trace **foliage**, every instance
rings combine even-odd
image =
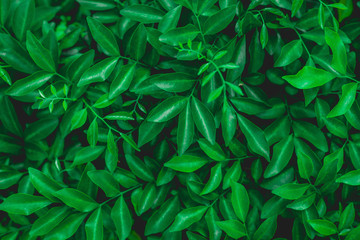
[[[360,239],[359,213],[360,159],[360,105],[358,72],[360,21],[352,17],[359,13],[360,2],[345,0],[336,1],[272,0],[237,1],[233,0],[16,0],[0,0],[0,123],[0,235],[1,239],[197,239],[248,239],[252,240],[281,239]]]

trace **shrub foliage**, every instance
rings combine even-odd
[[[360,239],[359,213],[360,157],[360,105],[358,72],[360,21],[354,17],[360,6],[357,1],[263,0],[244,1],[230,0],[21,0],[0,0],[0,125],[0,239],[121,239],[186,239],[197,240],[244,239],[255,240],[280,239]]]

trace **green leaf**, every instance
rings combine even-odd
[[[249,115],[254,115],[265,111],[269,109],[268,108],[263,102],[257,101],[253,99],[246,97],[235,97],[230,99],[232,103],[235,107],[235,109],[241,112],[245,113]]]
[[[177,6],[166,13],[160,21],[158,26],[158,30],[163,33],[168,31],[169,30],[176,28],[177,25],[180,18],[182,7],[183,6]]]
[[[184,73],[167,73],[163,74],[159,74],[155,75],[156,77],[151,78],[151,83],[155,85],[157,87],[165,91],[170,92],[183,92],[188,90],[192,88],[196,82],[196,80],[194,80],[192,76]]]
[[[287,208],[290,208],[295,210],[302,211],[308,209],[314,203],[316,196],[316,194],[314,193],[307,195],[300,198],[291,203],[292,204],[287,205]]]
[[[336,105],[329,113],[327,116],[329,118],[336,117],[344,114],[348,111],[349,111],[352,106],[354,102],[356,97],[356,93],[358,85],[357,83],[349,83],[342,86],[342,93],[341,97],[339,101]]]
[[[165,100],[159,104],[150,112],[147,120],[151,122],[165,122],[170,120],[176,116],[183,110],[186,105],[188,101],[188,98],[179,96],[174,96]]]
[[[295,15],[300,9],[303,4],[304,0],[293,0],[292,2],[291,13],[291,17],[294,17]]]
[[[78,165],[90,162],[95,160],[96,159],[104,152],[105,148],[104,146],[86,146],[88,147],[83,147],[81,150],[76,153],[72,166],[73,167],[74,167]]]
[[[25,34],[30,28],[35,16],[35,1],[33,0],[25,0],[20,3],[22,4],[18,4],[13,14],[12,19],[12,28],[16,36],[21,42],[25,36]]]
[[[185,229],[192,225],[193,224],[201,220],[201,219],[207,210],[209,208],[206,206],[199,206],[195,207],[191,207],[183,210],[176,215],[175,220],[168,230],[171,232],[180,231]]]
[[[119,56],[120,54],[119,47],[115,38],[115,37],[112,32],[99,21],[91,17],[87,17],[87,20],[91,34],[94,39],[101,47],[104,50],[106,55],[111,56]]]
[[[180,210],[180,206],[179,197],[175,196],[165,202],[157,211],[153,213],[146,223],[145,230],[145,236],[149,235],[159,233],[164,231],[172,222],[175,218],[175,217]]]
[[[190,41],[194,40],[199,33],[199,31],[194,25],[190,24],[187,25],[183,27],[179,27],[174,29],[172,29],[163,34],[159,36],[159,41],[167,44],[173,46],[178,46],[179,43],[187,43],[189,39]]]
[[[243,222],[245,222],[247,216],[249,211],[250,203],[249,197],[247,192],[245,188],[242,184],[233,181],[229,184],[231,185],[232,194],[231,199],[232,205],[233,207],[237,217]]]
[[[333,68],[342,74],[346,75],[347,59],[346,50],[345,46],[338,33],[326,27],[325,30],[325,38],[326,42],[329,46],[330,47],[333,54],[331,65]]]
[[[5,199],[0,205],[0,210],[4,211],[10,214],[30,215],[31,214],[51,204],[52,202],[47,199],[43,197],[30,195],[31,194],[18,193],[14,194],[13,194]]]
[[[86,234],[87,240],[102,240],[103,238],[103,219],[101,207],[99,207],[92,213],[86,222],[85,227]]]
[[[52,195],[57,191],[59,191],[62,187],[60,184],[42,172],[36,169],[29,167],[31,168],[28,168],[30,180],[33,185],[38,192],[42,195],[53,201],[58,202],[58,199]]]
[[[90,146],[95,146],[97,144],[98,138],[98,127],[97,118],[94,118],[94,119],[90,125],[87,132],[87,139]]]
[[[91,10],[102,11],[108,10],[112,9],[116,7],[116,3],[113,1],[105,0],[77,0],[77,1],[83,8]]]
[[[141,195],[138,201],[137,210],[138,215],[141,215],[152,207],[156,198],[156,188],[154,184],[152,183],[148,183],[145,187],[141,194]]]
[[[126,161],[131,171],[138,177],[145,181],[150,182],[154,180],[154,178],[153,174],[150,170],[145,164],[144,162],[137,157],[132,155],[126,154],[125,155]]]
[[[129,52],[132,57],[137,60],[139,60],[144,56],[146,48],[147,38],[147,34],[145,26],[143,24],[139,24],[138,26],[133,33],[130,40]]]
[[[83,126],[85,123],[87,119],[87,110],[86,108],[76,112],[73,116],[71,120],[71,131],[72,131]]]
[[[351,227],[351,226],[354,222],[355,218],[355,211],[354,204],[352,201],[344,210],[341,214],[340,216],[339,225],[339,230],[340,230]]]
[[[135,73],[136,65],[137,64],[128,64],[124,66],[123,66],[120,71],[116,77],[112,82],[110,86],[109,94],[109,98],[112,99],[118,96],[124,92],[128,89],[133,79]]]
[[[110,75],[114,69],[117,63],[119,58],[117,57],[110,57],[94,65],[83,73],[77,85],[79,87],[85,86],[95,82],[104,82]]]
[[[156,23],[161,21],[163,17],[164,13],[160,10],[156,8],[144,5],[135,4],[130,6],[129,6],[121,10],[120,13],[121,14],[126,17],[129,18],[134,21],[140,22],[145,24],[150,23]]]
[[[215,34],[221,31],[228,26],[233,19],[235,15],[235,10],[233,6],[223,9],[212,15],[205,21],[204,26],[204,34],[206,35],[210,35]]]
[[[349,172],[348,172],[345,174],[336,179],[336,182],[341,183],[342,183],[353,186],[359,186],[360,184],[360,170],[354,170]]]
[[[129,113],[124,111],[120,111],[120,112],[111,113],[105,116],[104,119],[113,120],[120,120],[125,121],[134,120],[134,117]]]
[[[360,130],[360,109],[359,105],[357,101],[355,101],[352,105],[350,109],[345,113],[346,120],[350,123],[351,126],[358,130]]]
[[[274,144],[272,158],[264,173],[264,178],[269,178],[274,176],[281,172],[288,164],[293,154],[294,150],[293,135],[290,135],[286,138],[285,138],[275,145]]]
[[[246,229],[243,223],[239,222],[238,220],[230,219],[231,220],[221,221],[216,221],[217,226],[218,226],[229,236],[235,239],[238,239],[247,235],[246,230]]]
[[[327,220],[318,219],[314,219],[312,220],[308,220],[308,222],[314,230],[323,235],[326,236],[332,235],[337,233],[337,228],[334,223],[331,222]]]
[[[194,97],[191,100],[191,110],[193,119],[196,126],[199,131],[211,144],[215,144],[216,130],[215,121],[213,116],[211,112],[209,110],[201,101]]]
[[[93,210],[99,206],[100,205],[91,198],[91,197],[80,191],[75,189],[69,188],[64,188],[54,193],[54,195],[58,198],[68,206],[77,210],[81,212],[89,212]]]
[[[14,170],[6,170],[1,169],[0,172],[0,179],[2,179],[0,183],[0,189],[6,189],[17,183],[19,180],[23,175],[24,174]],[[8,147],[2,141],[0,144],[5,145],[3,146]]]
[[[201,192],[200,195],[203,195],[208,194],[212,192],[220,185],[222,178],[222,173],[221,164],[219,163],[212,167],[211,170],[210,176],[208,181]]]
[[[268,31],[266,27],[266,25],[264,22],[261,28],[260,35],[260,42],[263,49],[265,48],[268,42]]]
[[[41,68],[46,71],[51,72],[55,72],[56,70],[55,64],[49,50],[45,48],[37,38],[29,31],[27,32],[26,41],[26,47],[30,55],[36,64]]]
[[[42,216],[37,219],[33,224],[31,228],[30,235],[33,236],[41,236],[46,234],[49,232],[54,228],[70,214],[69,208],[65,206],[61,206],[63,207],[56,207],[52,208]]]
[[[90,68],[90,67],[93,63],[95,52],[94,50],[90,50],[82,55],[74,61],[71,64],[68,69],[66,73],[67,73],[68,78],[72,80],[72,82],[78,82],[83,73]]]
[[[317,186],[334,180],[336,176],[337,170],[337,165],[338,159],[336,158],[326,163],[324,163],[324,164],[320,170],[316,179],[315,184]]]
[[[245,136],[251,150],[256,153],[262,156],[269,161],[269,146],[264,134],[263,130],[261,129],[253,123],[244,117],[242,115],[238,114],[238,119],[239,125],[241,130]]]
[[[272,191],[272,193],[282,198],[290,200],[295,200],[301,197],[306,191],[310,186],[309,184],[303,184],[289,183],[279,187]]]
[[[177,139],[178,153],[180,157],[189,147],[192,143],[193,142],[194,130],[194,123],[191,112],[190,103],[188,102],[186,106],[180,114],[179,116],[177,134]]]
[[[165,122],[159,122],[161,123],[145,121],[140,125],[139,129],[138,144],[139,148],[156,137],[162,130],[165,126]]]
[[[322,151],[325,152],[329,151],[328,150],[328,144],[323,132],[317,127],[314,125],[310,123],[303,121],[294,121],[293,124],[293,128],[295,136],[296,137],[300,137],[304,139],[305,139],[311,143],[316,147]]]
[[[176,156],[164,164],[164,166],[180,172],[193,172],[197,170],[203,166],[208,162],[207,160],[197,156],[187,155],[184,155],[180,156]]]
[[[309,179],[312,174],[314,166],[313,163],[312,159],[307,155],[304,153],[299,153],[301,154],[297,154],[297,163],[299,171],[300,177],[304,179]]]
[[[299,40],[293,40],[282,47],[281,50],[280,56],[277,58],[275,64],[274,62],[274,67],[283,67],[288,65],[292,63],[296,60],[302,56],[303,50],[302,42]]]
[[[266,219],[261,225],[260,225],[254,234],[253,237],[254,240],[259,240],[272,239],[275,233],[277,226],[277,221],[276,216]]]
[[[94,170],[92,171],[88,171],[87,174],[91,180],[93,182],[100,188],[104,191],[106,196],[109,197],[113,197],[120,193],[119,188],[120,190],[120,188],[114,177],[107,171],[105,170]]]
[[[325,12],[323,3],[320,3],[320,5],[318,11],[318,18],[319,24],[322,30],[323,29],[324,29],[325,22],[326,20],[324,10]]]
[[[65,219],[52,230],[48,233],[44,239],[67,239],[74,235],[75,233],[83,222],[87,214],[81,213],[73,213]]]
[[[28,94],[41,87],[42,86],[52,78],[54,74],[42,71],[34,73],[33,74],[29,76],[22,79],[18,80],[7,89],[6,94],[12,96],[23,96]]]
[[[333,74],[324,70],[309,66],[305,66],[295,75],[288,75],[281,77],[284,79],[296,88],[301,89],[308,89],[324,85],[326,83],[334,79],[336,77]]]
[[[113,221],[115,225],[116,229],[116,233],[120,240],[124,240],[127,239],[130,234],[133,223],[133,219],[128,208],[123,196],[121,195],[116,202],[111,211],[111,218]]]
[[[198,142],[201,149],[212,159],[216,161],[224,161],[226,158],[225,154],[218,143],[212,144],[207,140],[203,138],[201,138],[196,141]]]
[[[51,118],[44,118],[37,121],[28,125],[24,132],[25,137],[25,141],[30,142],[30,141],[41,140],[49,136],[57,127],[60,121],[56,118],[49,117]]]
[[[7,71],[0,66],[0,78],[4,80],[7,84],[11,86],[11,83],[12,85],[11,79]]]

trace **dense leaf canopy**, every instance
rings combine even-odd
[[[359,89],[360,20],[354,17],[360,13],[360,2],[348,0],[151,0],[0,0],[0,239],[39,239],[114,240],[137,239],[162,240],[242,239],[251,240],[289,239],[300,240],[311,239],[360,240],[360,102]]]

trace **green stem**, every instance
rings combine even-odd
[[[126,193],[131,191],[137,188],[142,186],[142,184],[141,184],[139,185],[138,185],[129,189],[125,190],[126,191],[121,192],[115,196],[105,201],[99,205],[101,207],[107,203],[125,194]]]
[[[193,12],[196,19],[197,23],[199,27],[199,29],[202,39],[204,46],[206,46],[206,42],[205,37],[202,30],[199,19],[198,15]]]
[[[98,115],[94,109],[83,99],[83,101],[87,108],[89,108],[95,116],[101,120],[109,129],[120,134],[120,135],[122,134],[124,133],[122,133],[109,125],[102,117]]]
[[[298,35],[299,39],[302,43],[302,44],[304,47],[310,59],[312,59],[312,57],[307,47],[300,34],[294,27],[293,29],[296,33]]]

